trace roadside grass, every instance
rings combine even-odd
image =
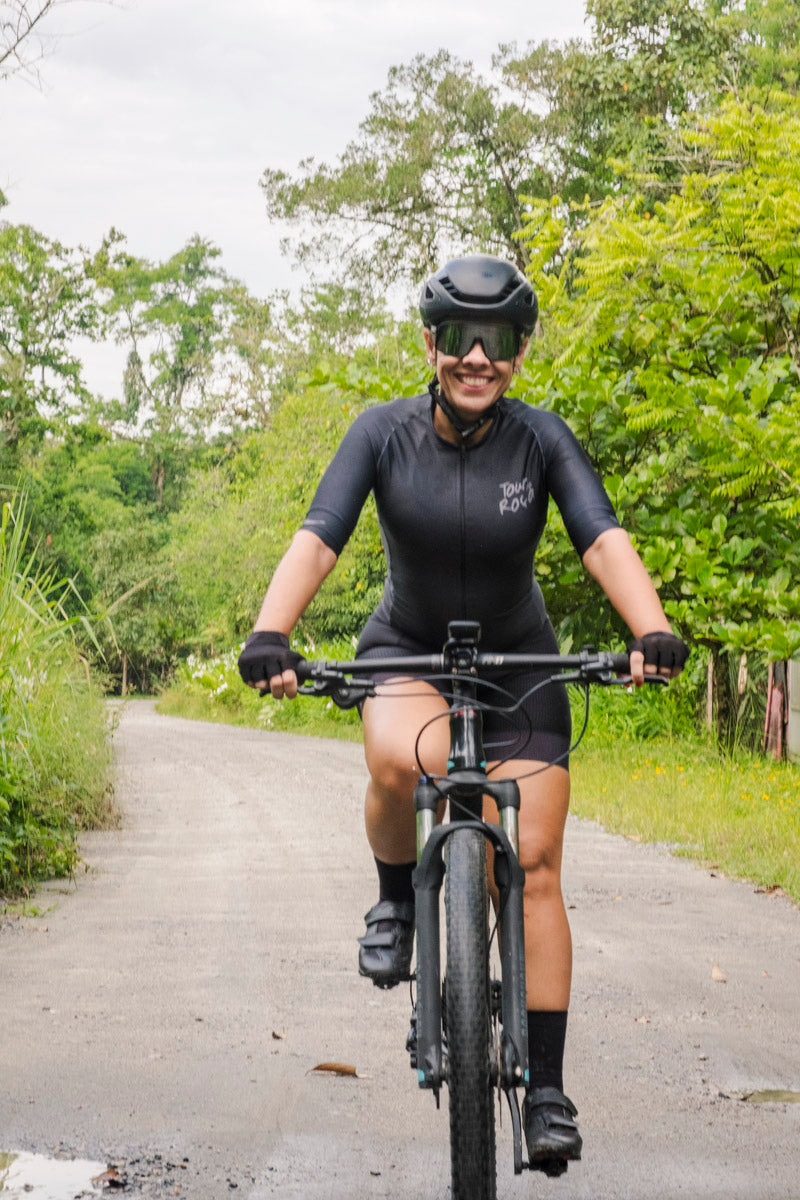
[[[27,547],[24,501],[15,508],[4,503],[0,523],[0,895],[25,893],[37,880],[71,873],[78,859],[76,836],[81,829],[110,823],[113,818],[110,787],[111,759],[108,733],[109,716],[103,693],[91,680],[75,639],[79,627],[87,635],[88,625],[66,615],[65,598],[77,595],[70,581],[56,580],[38,567],[35,552]]]
[[[237,666],[238,648],[206,661],[191,654],[181,665],[174,685],[162,694],[156,706],[158,712],[168,715],[258,728],[265,730],[354,741],[362,740],[360,717],[355,710],[340,710],[329,700],[298,696],[294,701],[274,701],[271,696],[263,697],[242,683]],[[308,658],[350,659],[355,648],[349,643],[307,645],[295,647]]]
[[[800,766],[758,758],[742,752],[730,757],[699,741],[659,739],[643,742],[624,734],[602,742],[593,737],[572,757],[572,811],[632,840],[666,843],[672,852],[695,860],[730,877],[748,879],[766,889],[780,888],[796,902],[800,902]]]
[[[571,757],[572,812],[633,840],[667,844],[670,850],[731,877],[749,880],[765,889],[779,888],[800,904],[800,764],[778,763],[741,750],[727,754],[698,733],[691,681],[673,683],[667,692],[648,688],[638,692],[593,689],[587,733]],[[294,703],[263,699],[240,683],[236,666],[236,651],[210,662],[189,659],[176,686],[162,696],[157,706],[163,713],[300,734],[361,740],[360,722],[354,710],[343,712],[327,701],[299,697]],[[297,647],[310,658],[352,657],[352,645]],[[583,721],[583,696],[573,695],[574,729],[579,732]]]

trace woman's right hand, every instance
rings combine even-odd
[[[274,631],[256,631],[249,636],[239,656],[238,665],[242,680],[249,686],[264,692],[268,689],[275,699],[293,698],[297,695],[298,683],[295,668],[299,662],[304,661],[303,656],[289,648],[289,639],[285,634]]]

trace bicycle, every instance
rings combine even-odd
[[[542,670],[553,673],[535,686],[540,687],[557,679],[585,686],[586,706],[583,728],[574,744],[580,741],[588,723],[589,684],[630,683],[628,655],[583,649],[578,655],[504,654],[479,651],[480,624],[461,620],[448,625],[448,639],[441,654],[335,662],[302,661],[297,668],[301,694],[328,697],[345,709],[377,694],[374,674],[447,678],[451,683],[449,716],[451,745],[446,778],[427,775],[416,751],[420,776],[414,794],[417,828],[417,865],[414,875],[417,939],[416,971],[411,976],[412,1016],[406,1045],[420,1088],[433,1091],[438,1108],[442,1086],[447,1084],[449,1095],[452,1200],[496,1200],[494,1094],[505,1093],[511,1119],[515,1175],[527,1167],[555,1175],[565,1168],[560,1159],[526,1164],[517,1089],[529,1083],[523,916],[524,872],[519,862],[518,817],[521,793],[514,779],[492,779],[487,773],[482,738],[482,712],[490,705],[478,699],[478,687],[497,672]],[[490,928],[486,843],[493,847],[494,876],[499,898],[494,929]],[[446,933],[445,973],[441,972],[440,895],[443,880]],[[500,980],[490,977],[490,945],[498,929]],[[498,806],[499,826],[482,817],[483,797],[490,796]],[[436,825],[437,808],[443,799],[449,801],[449,822]],[[666,683],[667,679],[653,674],[647,681]]]

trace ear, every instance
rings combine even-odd
[[[424,327],[423,332],[425,342],[427,362],[431,365],[435,365],[436,359],[436,350],[433,335],[429,327]]]

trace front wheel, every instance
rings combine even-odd
[[[445,895],[447,940],[444,1019],[446,1024],[451,1152],[452,1200],[496,1200],[494,1093],[491,1062],[492,1030],[488,950],[488,905],[485,839],[479,831],[467,829],[454,831],[447,839],[445,850]]]

